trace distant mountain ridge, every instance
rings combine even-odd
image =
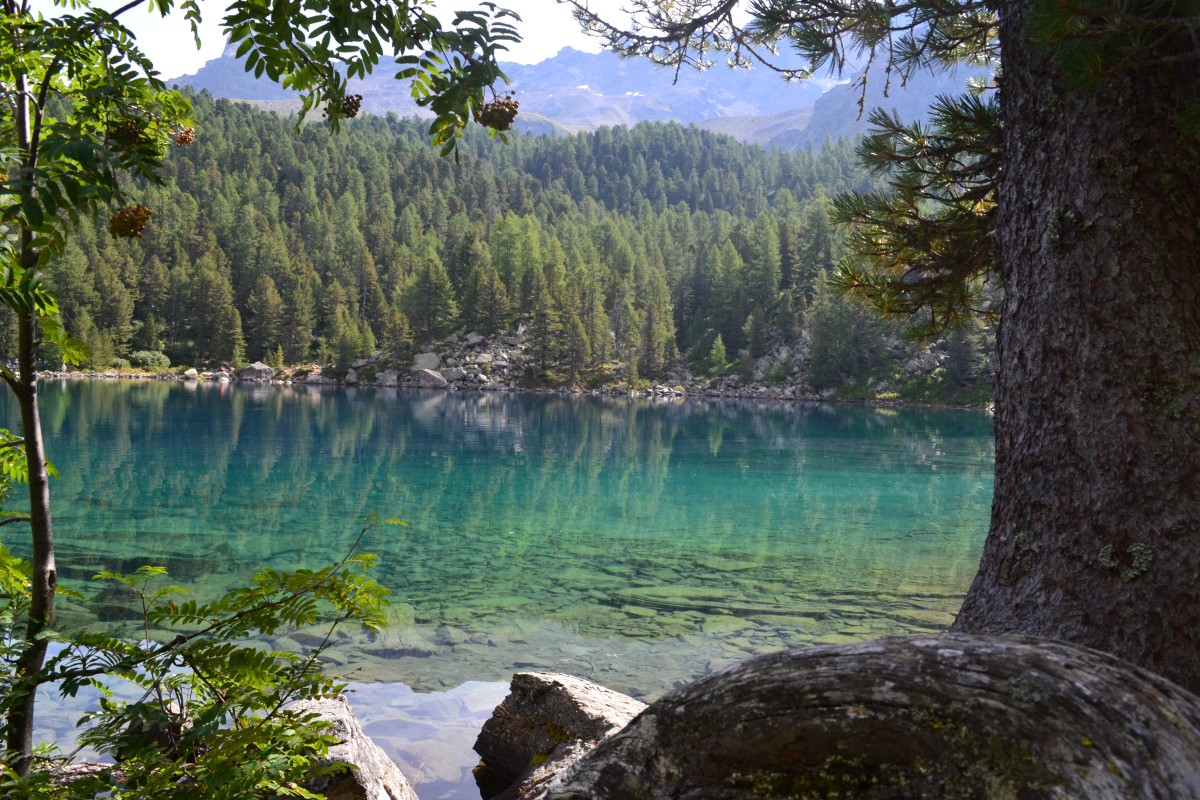
[[[674,120],[725,133],[747,142],[790,149],[819,147],[825,140],[859,134],[866,128],[866,114],[860,120],[857,105],[860,87],[849,82],[837,83],[827,78],[787,84],[779,74],[765,69],[739,70],[716,68],[704,71],[684,70],[679,73],[656,67],[644,59],[626,59],[610,53],[589,54],[567,47],[553,57],[533,65],[509,63],[502,65],[521,104],[520,128],[534,133],[565,133],[640,122]],[[252,101],[278,111],[292,108],[296,97],[273,82],[248,74],[230,46],[194,74],[171,79],[167,82],[206,91],[216,97]],[[886,99],[880,81],[868,82],[867,106],[894,106],[905,119],[920,119],[936,95],[962,87],[962,77],[917,75],[903,91],[894,86]],[[408,82],[396,80],[386,67],[364,80],[351,81],[351,92],[362,94],[365,113],[429,116],[412,100]]]

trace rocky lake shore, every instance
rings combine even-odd
[[[884,406],[905,404],[899,386],[910,381],[935,379],[947,355],[935,345],[904,362],[893,381],[868,378],[864,384],[815,390],[808,381],[807,349],[803,342],[793,346],[778,342],[767,354],[752,362],[743,360],[739,369],[728,368],[713,374],[698,373],[682,365],[674,366],[660,380],[628,380],[624,365],[616,362],[574,381],[555,381],[556,386],[535,378],[536,366],[525,331],[521,329],[489,338],[476,333],[452,335],[415,353],[408,365],[397,368],[380,350],[343,368],[315,363],[276,369],[260,361],[238,369],[225,366],[214,369],[189,368],[155,372],[132,370],[71,370],[42,372],[43,376],[63,378],[144,379],[324,386],[329,385],[470,391],[678,398],[686,396],[812,402],[862,402]],[[978,394],[951,403],[916,401],[929,405],[980,406]]]

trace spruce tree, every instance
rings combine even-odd
[[[265,360],[282,344],[282,335],[285,317],[284,303],[273,281],[269,276],[263,275],[258,280],[246,304],[249,320],[247,342],[247,350],[253,357]]]
[[[415,335],[420,342],[431,342],[444,336],[452,330],[458,319],[459,311],[453,288],[446,270],[435,253],[427,256],[415,275],[410,278],[403,290],[402,301],[403,309],[411,324]]]

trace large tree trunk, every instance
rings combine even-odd
[[[1200,797],[1200,699],[1157,675],[1106,655],[1053,642],[941,635],[934,637],[894,638],[834,647],[809,648],[759,657],[701,679],[658,699],[619,733],[607,738],[550,785],[544,800],[749,800],[753,798],[979,798],[1059,798],[1177,800]]]
[[[1085,644],[1126,658],[1200,691],[1200,383],[1200,142],[1179,132],[1176,115],[1200,96],[1200,72],[1190,39],[1163,42],[1143,59],[1163,63],[1123,68],[1095,89],[1074,88],[1064,80],[1051,51],[1031,41],[1027,26],[1033,0],[1005,3],[1000,14],[1003,70],[1001,94],[1005,132],[1005,167],[996,236],[1007,290],[997,342],[996,427],[996,481],[991,524],[981,567],[954,627],[959,631],[1028,633]]]

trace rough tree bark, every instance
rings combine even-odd
[[[551,787],[544,800],[746,800],[764,797],[815,798],[996,798],[1183,799],[1200,797],[1200,699],[1155,674],[1102,653],[1044,640],[945,635],[930,637],[901,637],[841,646],[803,649],[760,657],[706,677],[662,697],[617,734],[602,742]]]
[[[1017,632],[1071,641],[1119,655],[1200,691],[1200,467],[1200,143],[1200,139],[1180,132],[1178,113],[1200,99],[1200,65],[1184,29],[1136,57],[1142,66],[1122,66],[1096,90],[1073,87],[1064,80],[1053,54],[1031,41],[1026,29],[1035,0],[1004,3],[1000,19],[1005,164],[996,236],[1006,287],[997,345],[995,496],[982,565],[953,629],[988,633]]]
[[[21,312],[18,322],[20,375],[13,390],[21,410],[23,436],[29,476],[30,522],[32,533],[31,583],[30,604],[24,633],[25,643],[16,665],[11,709],[5,722],[7,752],[18,755],[13,768],[21,775],[27,774],[32,764],[35,700],[41,671],[48,649],[48,640],[41,637],[53,619],[57,576],[49,494],[49,477],[38,408],[34,344],[34,321],[29,313]]]
[[[53,619],[57,579],[46,454],[40,424],[36,371],[37,321],[34,311],[19,311],[18,316],[18,354],[19,374],[8,382],[20,406],[28,480],[32,542],[30,604],[25,630],[25,644],[17,661],[9,714],[5,722],[7,752],[17,756],[13,768],[21,775],[27,774],[32,764],[35,696],[48,647],[42,635]],[[32,175],[37,165],[38,154],[32,126],[26,81],[22,76],[17,85],[20,101],[16,105],[15,124],[24,174]],[[33,231],[23,227],[20,234],[20,263],[27,273],[36,268],[41,252],[34,246]],[[33,192],[33,180],[20,190],[25,198]]]

